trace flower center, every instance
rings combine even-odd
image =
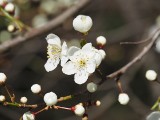
[[[53,55],[54,57],[57,56],[58,57],[60,55],[61,49],[59,46],[55,45],[48,45],[47,49],[48,47],[47,53],[49,58],[51,58]]]
[[[86,65],[86,61],[82,59],[79,61],[79,66],[82,67],[84,67]]]

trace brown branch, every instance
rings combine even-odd
[[[63,23],[66,19],[73,15],[86,5],[86,4],[90,2],[92,0],[81,0],[80,2],[76,2],[78,3],[68,9],[64,12],[49,22],[45,25],[40,28],[34,29],[32,29],[26,33],[22,36],[19,36],[11,40],[8,40],[0,45],[0,52],[2,52],[8,49],[9,48],[14,46],[18,44],[31,39],[44,33],[57,27]]]
[[[124,66],[118,70],[114,72],[109,75],[106,76],[107,79],[113,79],[119,77],[124,74],[127,70],[137,62],[142,59],[143,55],[144,57],[146,53],[150,50],[154,43],[156,41],[160,34],[160,27],[155,33],[149,36],[146,40],[150,39],[150,41],[142,50],[134,59]],[[102,81],[99,83],[102,84],[106,79]]]

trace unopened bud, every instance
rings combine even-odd
[[[27,103],[28,99],[25,97],[21,97],[20,102],[24,104]]]
[[[5,7],[4,9],[9,13],[12,14],[14,14],[15,8],[14,4],[12,3],[8,3]]]
[[[5,83],[7,78],[5,74],[4,73],[0,73],[0,85],[4,84]]]
[[[0,5],[1,7],[5,7],[7,3],[7,1],[5,0],[0,0]]]
[[[98,45],[100,45],[104,46],[105,45],[107,40],[106,39],[104,36],[101,36],[97,37],[96,41]]]
[[[9,26],[8,24],[7,30],[10,32],[15,32],[16,31],[16,27],[12,24],[10,24]]]
[[[4,95],[0,95],[0,102],[4,102],[5,100],[6,99]]]

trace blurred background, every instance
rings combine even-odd
[[[11,48],[0,54],[0,72],[4,72],[8,76],[7,83],[12,91],[13,90],[16,95],[16,99],[18,102],[21,96],[27,96],[29,104],[42,103],[44,99],[31,93],[30,87],[36,83],[41,85],[44,92],[54,91],[59,97],[77,93],[86,88],[86,84],[82,85],[77,85],[74,81],[72,76],[67,76],[62,73],[60,65],[56,70],[48,73],[44,70],[44,65],[47,60],[47,44],[45,37],[50,33],[56,34],[63,40],[67,41],[69,45],[79,45],[79,42],[82,36],[73,29],[72,24],[73,18],[80,14],[89,15],[93,20],[93,26],[87,37],[87,42],[92,42],[95,47],[96,45],[96,38],[101,35],[105,36],[107,39],[107,44],[104,48],[106,52],[106,58],[99,67],[103,73],[107,75],[119,69],[135,57],[147,43],[136,45],[120,45],[120,42],[131,41],[139,41],[145,38],[158,28],[160,25],[160,1],[158,0],[93,0],[77,13],[69,18],[60,26],[31,40],[22,43]],[[99,87],[97,92],[92,95],[92,100],[99,100],[103,103],[98,107],[94,106],[87,110],[89,116],[89,120],[145,120],[146,116],[152,111],[150,109],[159,96],[160,84],[154,82],[150,82],[144,77],[147,70],[151,69],[159,73],[160,71],[159,63],[160,57],[159,58],[160,50],[160,38],[143,59],[128,70],[121,79],[123,89],[130,97],[130,101],[128,105],[124,106],[118,103],[118,96],[119,92],[114,80],[107,81]],[[37,28],[46,24],[67,9],[81,1],[79,0],[12,0],[16,5],[17,16],[26,24],[32,27]],[[81,120],[81,118],[76,116],[69,111],[61,110],[48,110],[50,111],[43,112],[36,117],[36,120]],[[0,120],[17,120],[29,109],[20,109],[12,107],[6,107],[0,106]],[[0,44],[21,34],[17,32],[11,33],[7,31],[8,25],[12,24],[4,17],[0,15]],[[60,103],[61,106],[69,107],[87,99],[86,94],[74,99]],[[95,75],[90,77],[88,81],[98,81],[101,79]],[[0,87],[0,94],[5,94],[4,90]]]

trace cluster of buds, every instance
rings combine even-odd
[[[15,11],[16,8],[14,4],[10,2],[9,2],[6,0],[0,0],[0,6],[3,10],[3,12],[4,16],[6,14],[8,14],[14,18],[16,17],[16,9]],[[17,29],[15,25],[11,23],[12,24],[10,24],[7,26],[7,30],[10,32],[15,32]],[[4,11],[5,13],[4,15]],[[6,15],[7,16],[9,15]]]
[[[14,15],[15,11],[15,5],[13,3],[9,2],[6,0],[0,0],[0,7],[1,7],[8,13],[12,15]]]

